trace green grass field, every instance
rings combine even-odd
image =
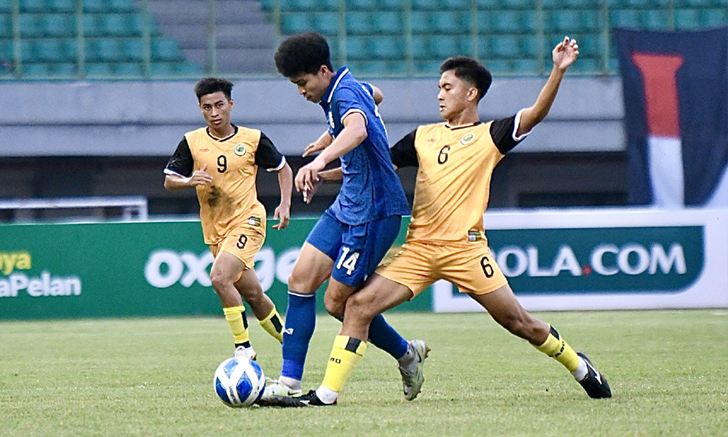
[[[614,399],[591,400],[563,367],[497,326],[487,315],[393,313],[387,319],[408,338],[424,338],[433,349],[425,367],[426,379],[421,396],[411,403],[404,400],[395,361],[372,346],[341,394],[338,407],[285,410],[270,408],[232,409],[223,405],[212,391],[212,376],[217,365],[232,353],[230,333],[223,318],[202,318],[0,322],[0,436],[191,436],[406,435],[429,436],[579,435],[583,436],[728,435],[728,310],[541,313],[537,316],[553,324],[574,348],[585,351],[611,383]],[[339,322],[321,315],[310,349],[303,389],[318,387]],[[280,346],[254,322],[250,332],[262,367],[268,376],[276,377],[281,367]]]

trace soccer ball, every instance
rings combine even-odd
[[[265,377],[263,371],[257,363],[247,358],[242,356],[227,359],[220,364],[217,369],[214,376],[214,387],[216,393],[223,403],[230,407],[238,408],[251,406],[262,397],[265,387]]]

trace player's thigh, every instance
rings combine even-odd
[[[361,286],[368,276],[372,274],[398,235],[400,228],[401,216],[392,216],[383,219],[375,220],[360,225],[350,226],[345,226],[345,231],[342,235],[342,243],[333,268],[332,277],[341,283],[355,288]]]
[[[497,264],[484,240],[476,242],[461,242],[449,244],[444,248],[445,252],[439,261],[439,271],[444,279],[455,284],[461,293],[480,295],[490,293],[508,284],[507,280]]]
[[[288,280],[288,286],[289,290],[299,293],[308,294],[314,293],[330,276],[334,261],[325,253],[308,242],[304,242],[298,257]]]
[[[380,276],[392,282],[403,286],[410,292],[408,299],[412,299],[437,280],[440,279],[436,270],[435,263],[437,256],[438,248],[428,244],[408,241],[391,258],[386,260],[376,269],[375,274]],[[369,289],[369,281],[365,287]]]
[[[347,303],[347,310],[352,309],[352,313],[359,313],[366,314],[373,316],[395,307],[413,298],[413,293],[410,288],[385,277],[375,273],[367,281],[364,286],[351,297]]]

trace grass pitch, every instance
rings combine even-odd
[[[311,435],[392,436],[577,435],[581,436],[728,435],[728,310],[539,313],[538,317],[553,324],[574,348],[585,351],[609,380],[615,397],[607,400],[591,400],[562,366],[502,329],[485,314],[390,314],[387,319],[408,338],[424,338],[433,349],[425,367],[426,380],[421,396],[411,403],[404,400],[395,361],[371,346],[342,393],[337,407],[286,410],[270,408],[232,409],[223,405],[212,390],[212,376],[217,365],[232,353],[230,333],[223,318],[205,318],[0,322],[0,435],[7,436],[286,436]],[[303,389],[316,388],[321,380],[338,322],[320,315],[309,353]],[[280,346],[253,321],[250,332],[262,367],[268,376],[277,377],[281,365]]]

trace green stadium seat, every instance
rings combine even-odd
[[[47,63],[24,63],[21,68],[21,77],[28,79],[38,79],[47,78],[51,75],[51,71]]]
[[[490,39],[482,36],[477,37],[477,58],[482,60],[486,60],[492,58],[490,47]]]
[[[471,0],[440,0],[441,8],[447,10],[471,10]]]
[[[46,1],[44,0],[21,0],[19,5],[21,12],[45,12],[47,8]]]
[[[405,45],[402,37],[395,37],[377,36],[375,37],[371,37],[368,42],[369,51],[372,57],[376,59],[384,59],[388,60],[403,59],[405,55],[404,50]]]
[[[354,12],[347,12],[345,16],[346,28],[347,34],[356,35],[365,35],[374,34],[371,23],[372,19],[370,12],[364,12],[356,11]]]
[[[577,73],[588,73],[593,74],[602,71],[600,59],[596,58],[582,58],[580,55],[580,59],[576,62],[570,67],[570,71],[573,67],[573,71]]]
[[[83,0],[83,13],[101,13],[105,11],[106,7],[104,0]]]
[[[335,12],[322,12],[320,13],[315,13],[311,18],[311,28],[316,31],[324,35],[329,36],[339,35],[339,25],[338,14]]]
[[[480,24],[481,23],[487,23],[487,28],[488,32],[499,33],[506,33],[510,34],[515,33],[519,33],[523,31],[521,24],[520,11],[510,10],[508,11],[483,11],[478,14]],[[480,18],[484,15],[483,19]]]
[[[91,78],[98,77],[106,78],[113,77],[112,64],[103,62],[105,63],[89,63],[85,64],[85,72],[86,76]]]
[[[30,38],[41,37],[43,32],[39,24],[38,15],[34,14],[22,13],[19,17],[20,31],[21,37]]]
[[[644,30],[668,30],[669,16],[667,10],[646,10],[642,12],[642,22]]]
[[[358,60],[367,59],[369,55],[367,40],[365,37],[353,36],[346,39],[346,45],[347,55],[348,59]]]
[[[594,0],[561,0],[562,4],[562,7],[566,8],[577,9],[591,9],[600,8],[601,4],[597,3],[595,4]]]
[[[512,65],[512,72],[522,75],[534,75],[539,73],[540,67],[538,60],[532,59],[514,59]]]
[[[178,43],[175,39],[167,38],[156,38],[151,41],[151,56],[154,61],[182,61],[183,59]]]
[[[428,34],[432,32],[432,28],[431,17],[430,12],[424,11],[412,11],[411,16],[411,26],[413,34]]]
[[[610,23],[609,23],[611,27],[629,28],[638,28],[641,26],[639,12],[636,10],[631,10],[623,9],[621,10],[616,10],[610,11],[609,18]]]
[[[84,36],[92,38],[101,36],[104,34],[100,28],[99,21],[100,14],[93,14],[85,13],[83,16],[83,32]]]
[[[719,27],[728,25],[728,11],[725,9],[704,9],[699,12],[700,22],[701,26],[710,28],[715,27]]]
[[[316,0],[280,0],[281,10],[292,11],[316,11],[321,9],[320,3]]]
[[[510,9],[530,9],[534,6],[532,0],[500,0],[500,3],[503,8]]]
[[[133,61],[140,62],[144,60],[145,49],[143,40],[139,38],[131,38],[127,39],[123,39],[120,41],[121,49],[121,59],[128,61]]]
[[[533,59],[537,59],[540,54],[542,53],[540,41],[538,37],[529,35],[520,38],[520,48],[519,52],[521,56],[526,58]],[[544,56],[548,53],[544,51]]]
[[[442,8],[439,0],[411,0],[411,5],[413,10],[441,10]]]
[[[492,74],[496,75],[507,74],[511,73],[512,69],[512,61],[508,60],[496,59],[488,59],[484,64]]]
[[[468,55],[471,53],[466,53],[463,49],[461,41],[459,37],[447,35],[449,36],[431,36],[429,43],[431,52],[433,57],[444,60],[449,57],[459,55]]]
[[[430,36],[424,35],[412,35],[412,55],[414,59],[427,59],[433,56],[430,49]]]
[[[577,42],[579,46],[580,56],[589,57],[597,57],[601,56],[603,52],[602,45],[602,35],[596,33],[594,34],[585,34],[581,35],[577,38]]]
[[[127,62],[118,63],[113,65],[113,71],[116,76],[125,77],[139,77],[143,76],[144,70],[142,63]]]
[[[202,72],[200,67],[195,64],[186,62],[155,62],[150,65],[150,72],[153,77],[176,76],[181,76],[198,77]]]
[[[32,47],[31,50],[34,60],[37,60],[45,62],[59,62],[70,59],[67,53],[66,53],[64,41],[60,39],[41,39],[39,40],[31,40]]]
[[[93,62],[112,62],[117,61],[123,58],[119,40],[111,38],[102,38],[100,39],[92,39],[86,41],[85,50],[86,60]]]
[[[503,59],[514,58],[520,53],[519,40],[517,36],[507,35],[497,35],[490,38],[490,47],[492,56]]]
[[[102,36],[116,36],[114,37],[124,36],[130,33],[127,27],[127,18],[126,14],[100,14],[97,19],[98,29]]]
[[[12,6],[11,0],[0,0],[0,13],[7,13],[11,12]],[[0,71],[2,71],[1,68]]]
[[[49,65],[50,73],[52,76],[59,77],[69,78],[77,76],[77,69],[76,64],[69,62],[63,62],[61,63],[55,63]]]
[[[345,0],[346,11],[376,11],[379,7],[377,0]]]
[[[414,62],[414,68],[416,73],[435,76],[439,76],[439,68],[443,61],[438,59],[431,59],[427,60],[420,60]]]
[[[470,14],[466,12],[462,12],[449,10],[445,10],[433,14],[431,20],[433,29],[435,33],[446,34],[457,34],[468,33],[470,26]]]
[[[675,28],[678,30],[689,30],[696,29],[700,27],[700,21],[699,17],[698,10],[694,9],[679,9],[675,11]]]
[[[144,16],[140,13],[133,13],[127,15],[127,35],[134,36],[142,36],[144,32]],[[153,35],[158,34],[153,19],[150,22],[150,33]]]
[[[8,38],[12,37],[12,24],[11,15],[7,14],[2,14],[0,17],[0,38]]]
[[[404,30],[404,22],[402,13],[393,11],[383,11],[375,14],[372,20],[372,29],[377,34],[402,34]]]
[[[76,35],[76,23],[75,16],[70,14],[44,14],[39,16],[38,25],[41,31],[45,36],[64,37],[71,37]]]
[[[14,57],[14,52],[13,41],[9,39],[0,39],[0,59],[7,61],[11,61]]]
[[[521,31],[530,34],[534,34],[538,32],[540,24],[540,20],[536,11],[532,10],[525,11],[520,11],[520,23]]]
[[[56,12],[60,12],[71,13],[75,12],[75,0],[46,0],[47,8],[52,11]]]
[[[379,0],[378,4],[380,9],[385,10],[398,10],[400,11],[404,10],[404,0]]]
[[[106,3],[107,10],[111,11],[120,12],[132,12],[136,11],[136,7],[133,0],[105,0],[105,5]]]
[[[292,34],[312,31],[311,14],[293,13],[282,14],[281,23],[281,31],[285,34]]]

